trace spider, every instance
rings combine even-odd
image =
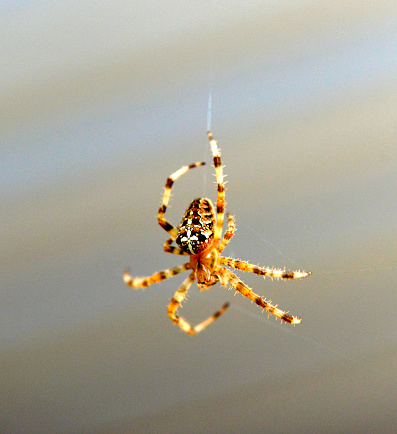
[[[183,318],[177,315],[177,310],[186,296],[189,288],[196,279],[199,290],[207,290],[219,281],[223,287],[229,284],[244,296],[256,303],[259,307],[283,321],[294,325],[301,322],[301,318],[289,315],[272,304],[267,300],[256,294],[235,275],[227,266],[244,271],[248,271],[261,276],[279,279],[294,279],[309,276],[311,272],[289,271],[267,267],[260,267],[241,260],[221,256],[222,252],[233,236],[235,229],[235,219],[231,214],[227,213],[228,227],[222,238],[225,209],[225,189],[223,179],[223,168],[221,164],[220,152],[211,132],[207,132],[212,152],[217,184],[217,192],[216,211],[210,199],[206,198],[200,198],[193,200],[187,209],[179,226],[175,229],[164,217],[169,201],[173,184],[177,179],[191,169],[204,165],[204,162],[199,162],[180,168],[167,179],[161,207],[158,212],[158,224],[171,235],[164,245],[164,252],[190,257],[189,262],[155,273],[149,277],[132,277],[127,270],[123,273],[124,282],[129,286],[136,289],[145,287],[169,278],[186,271],[191,272],[174,295],[168,307],[168,314],[171,320],[189,335],[195,335],[204,329],[222,315],[230,305],[226,302],[218,311],[204,321],[193,327]]]

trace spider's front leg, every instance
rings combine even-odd
[[[295,325],[301,323],[301,318],[289,315],[285,312],[272,305],[272,304],[253,292],[250,288],[246,285],[232,272],[224,267],[219,267],[219,274],[223,276],[223,279],[225,279],[238,291],[244,296],[249,298],[250,300],[254,302],[260,307],[266,310],[270,313],[274,315],[282,321]]]
[[[213,322],[221,315],[224,313],[229,306],[229,303],[225,303],[219,310],[210,317],[200,323],[193,328],[184,318],[177,316],[176,312],[179,307],[186,296],[188,290],[194,281],[195,280],[194,273],[191,273],[189,277],[183,282],[181,286],[175,294],[170,303],[168,307],[168,314],[171,320],[176,324],[186,333],[190,335],[194,335],[198,333],[204,329]]]

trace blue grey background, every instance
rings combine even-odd
[[[394,1],[296,1],[144,2],[69,0],[61,2],[7,2],[0,8],[0,141],[1,254],[0,293],[0,427],[2,432],[271,432],[336,432],[390,431],[396,422],[396,251],[397,13]],[[203,160],[209,164],[187,174],[175,184],[168,217],[176,226],[191,199],[202,196],[216,198],[211,155],[206,136],[208,94],[212,90],[212,130],[220,146],[227,176],[227,209],[236,216],[238,230],[224,254],[264,265],[310,270],[314,275],[301,281],[281,282],[241,273],[243,280],[259,293],[303,320],[299,326],[280,325],[250,302],[217,285],[207,292],[193,286],[180,314],[195,324],[229,301],[233,304],[224,316],[196,337],[185,336],[168,318],[166,306],[183,279],[181,275],[142,291],[132,291],[123,284],[122,271],[128,266],[134,275],[148,275],[181,262],[182,258],[161,251],[167,235],[158,225],[156,218],[166,178],[183,165]]]

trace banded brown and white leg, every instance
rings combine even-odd
[[[208,131],[208,135],[212,152],[216,176],[218,197],[217,198],[216,206],[217,210],[217,222],[214,239],[214,244],[217,245],[221,239],[223,227],[224,216],[226,203],[225,202],[225,189],[223,179],[223,168],[221,164],[221,155],[219,150],[217,146],[217,142],[213,138],[212,132]]]
[[[227,214],[228,218],[228,229],[225,233],[222,240],[217,249],[219,253],[221,253],[229,242],[233,236],[235,231],[235,218],[229,213]]]
[[[175,267],[171,268],[155,273],[151,276],[147,277],[137,277],[133,278],[128,271],[123,272],[123,276],[124,282],[129,286],[136,289],[140,288],[144,288],[154,283],[157,283],[163,280],[167,279],[183,272],[189,269],[190,267],[189,263],[185,263],[187,264],[182,264]]]
[[[227,257],[219,257],[220,264],[229,266],[239,270],[251,272],[258,275],[267,276],[276,279],[299,279],[311,275],[311,272],[299,271],[286,271],[285,269],[281,269],[266,267],[260,267],[256,265],[251,264],[247,262]]]
[[[301,318],[292,316],[272,305],[270,301],[267,301],[255,293],[246,285],[231,271],[223,267],[220,266],[219,273],[226,278],[233,287],[244,296],[249,298],[251,301],[255,302],[258,306],[279,318],[281,322],[284,321],[294,325],[301,323]]]
[[[222,315],[226,310],[229,306],[229,303],[225,303],[218,311],[211,316],[194,327],[191,326],[184,318],[177,316],[176,312],[179,307],[186,296],[188,290],[194,281],[194,275],[192,272],[189,277],[183,282],[181,286],[178,290],[174,295],[168,307],[168,314],[171,320],[176,324],[186,333],[190,335],[194,335],[198,333],[204,329]]]
[[[177,231],[164,217],[169,201],[171,193],[172,186],[175,180],[177,179],[191,169],[197,167],[201,166],[205,164],[204,162],[199,162],[188,166],[184,166],[180,169],[174,173],[167,179],[164,192],[162,204],[158,212],[158,221],[161,227],[168,232],[173,240],[177,237]]]
[[[163,247],[164,247],[164,251],[170,253],[180,255],[189,255],[188,253],[184,251],[180,248],[175,246],[172,246],[172,242],[175,241],[171,238],[169,238],[165,243]]]

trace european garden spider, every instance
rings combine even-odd
[[[305,277],[311,274],[310,272],[292,271],[257,266],[249,263],[220,255],[233,236],[235,229],[235,218],[228,213],[228,228],[222,239],[222,235],[225,207],[225,191],[220,153],[211,132],[208,133],[216,175],[218,195],[216,205],[216,218],[214,207],[210,199],[204,198],[195,199],[188,207],[179,226],[175,229],[164,217],[169,202],[172,186],[174,181],[191,169],[206,164],[202,162],[183,167],[171,175],[166,182],[162,204],[158,212],[158,221],[161,227],[171,235],[164,245],[164,251],[169,253],[186,256],[191,256],[189,262],[155,273],[149,277],[140,277],[132,278],[128,271],[124,272],[123,277],[126,284],[134,289],[143,288],[171,277],[190,269],[190,274],[175,293],[168,307],[168,314],[171,320],[189,335],[194,335],[201,331],[223,314],[230,305],[226,302],[216,313],[194,327],[176,314],[178,308],[186,296],[189,288],[196,279],[199,290],[208,289],[218,281],[224,286],[230,285],[259,306],[283,321],[296,325],[301,322],[301,318],[289,315],[255,293],[232,272],[226,266],[260,275],[278,279],[292,279]],[[174,241],[179,247],[171,245]]]

